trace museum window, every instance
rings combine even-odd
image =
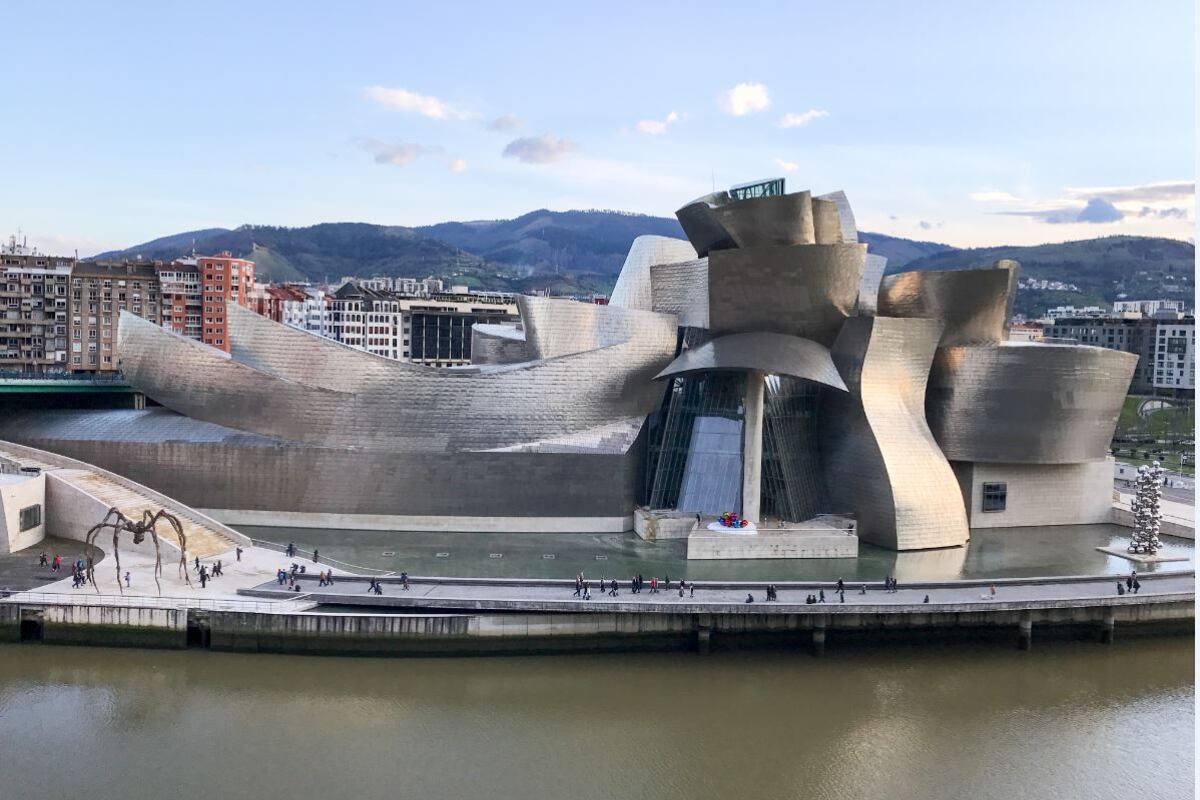
[[[982,486],[982,512],[998,512],[1006,510],[1007,488],[1007,483],[984,483]]]
[[[23,532],[39,526],[42,521],[42,506],[38,504],[23,508],[19,512],[19,530]]]

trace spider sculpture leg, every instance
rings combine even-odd
[[[104,528],[111,527],[114,531],[114,559],[119,562],[119,555],[117,549],[117,536],[120,531],[127,528],[129,522],[119,509],[114,507],[109,509],[102,521],[88,531],[85,537],[85,549],[86,569],[85,580],[91,583],[99,594],[99,588],[94,576],[94,543],[97,536]],[[115,514],[115,520],[110,520]],[[119,580],[119,566],[118,568],[118,584]]]
[[[150,519],[150,528],[152,535],[156,535],[156,526],[159,520],[166,520],[171,526],[178,539],[180,552],[179,568],[186,585],[191,586],[187,566],[186,536],[178,519],[173,515],[161,509]]]

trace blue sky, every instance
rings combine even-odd
[[[5,68],[0,75],[7,120],[0,128],[4,191],[0,196],[0,231],[22,231],[43,250],[86,254],[185,230],[247,223],[293,225],[346,220],[411,226],[445,220],[511,217],[532,209],[608,208],[664,215],[715,186],[782,174],[791,189],[846,190],[863,229],[966,246],[1056,241],[1124,233],[1191,238],[1194,230],[1195,20],[1191,0],[1145,2],[1007,2],[551,3],[243,3],[19,3],[6,8]]]

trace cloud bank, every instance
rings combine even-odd
[[[829,112],[821,109],[811,109],[801,113],[787,113],[777,122],[779,128],[794,128],[803,127],[815,120],[829,116]]]
[[[419,114],[430,119],[441,120],[458,120],[471,118],[478,116],[472,112],[459,109],[435,97],[416,93],[403,88],[391,88],[379,86],[372,86],[364,90],[364,94],[368,99],[385,108]]]

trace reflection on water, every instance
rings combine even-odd
[[[1024,653],[997,646],[899,647],[833,652],[824,660],[790,653],[631,655],[435,660],[332,659],[0,645],[0,770],[9,796],[32,800],[83,795],[90,800],[223,797],[617,798],[802,797],[860,798],[1189,797],[1192,791],[1194,735],[1193,639],[1167,638],[1095,643],[1055,643]]]
[[[592,576],[624,578],[636,573],[700,580],[880,580],[888,574],[906,582],[982,578],[1128,573],[1133,562],[1097,551],[1100,546],[1126,547],[1131,529],[1113,525],[1095,525],[975,530],[967,547],[899,553],[861,543],[858,559],[726,561],[687,561],[684,540],[644,542],[634,534],[501,534],[364,531],[239,527],[251,537],[277,542],[295,541],[303,550],[315,547],[326,556],[365,567],[432,576],[523,577],[569,577],[581,570]],[[1163,554],[1183,556],[1186,560],[1137,567],[1142,572],[1194,569],[1195,547],[1191,541],[1166,537]]]

